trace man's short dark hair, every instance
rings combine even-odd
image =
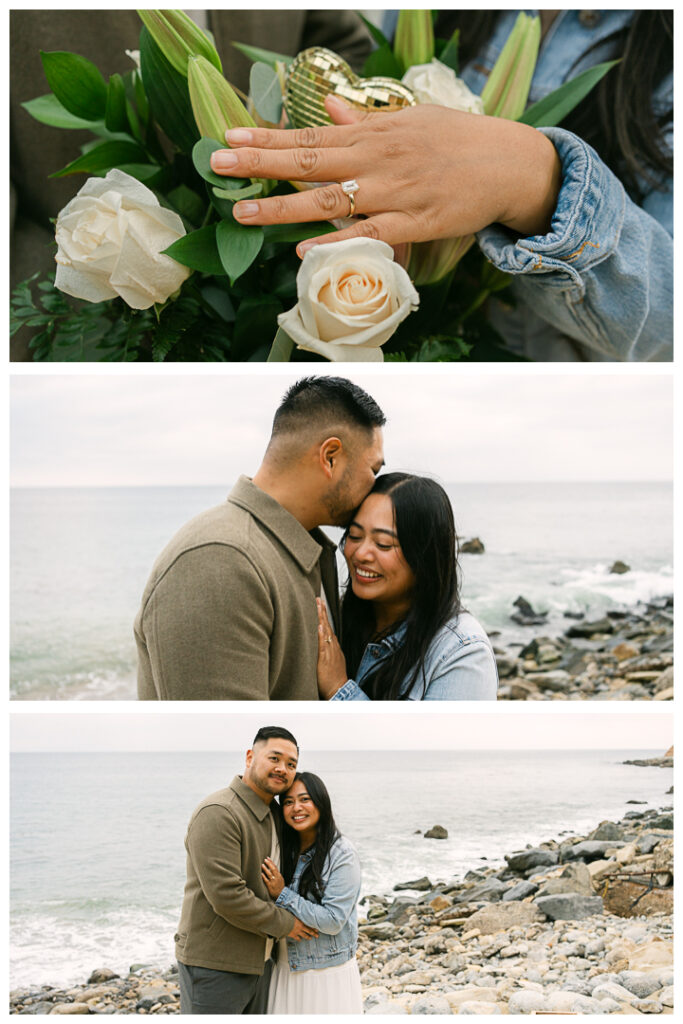
[[[264,742],[270,739],[284,739],[294,744],[299,753],[299,747],[297,741],[291,732],[282,727],[271,726],[269,727],[263,727],[258,730],[253,742],[252,747],[259,742]]]
[[[289,432],[322,425],[322,421],[327,421],[331,424],[343,423],[370,431],[385,425],[386,417],[374,399],[360,387],[346,378],[327,376],[312,376],[300,379],[289,388],[275,414],[272,433],[273,437]]]

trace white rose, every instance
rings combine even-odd
[[[162,208],[153,192],[128,174],[114,168],[103,178],[90,178],[76,195],[58,215],[56,227],[57,255],[56,287],[67,294],[92,302],[99,302],[121,296],[131,308],[145,309],[156,303],[162,303],[179,288],[192,271],[161,252],[186,233],[181,218],[172,211]]]
[[[332,361],[384,361],[381,347],[393,334],[399,325],[419,303],[419,297],[405,269],[393,261],[393,249],[384,242],[366,238],[353,238],[334,243],[316,245],[306,252],[297,276],[298,305],[278,317],[278,323],[299,348],[317,353]]]
[[[451,68],[434,58],[429,64],[415,65],[408,68],[401,81],[412,90],[418,103],[430,103],[469,113],[484,114],[484,107],[480,97],[471,92],[463,80],[457,77]]]

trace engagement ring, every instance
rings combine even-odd
[[[342,190],[349,200],[349,217],[354,216],[355,212],[355,194],[359,189],[360,187],[355,179],[350,179],[340,183]]]

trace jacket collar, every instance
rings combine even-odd
[[[404,641],[407,630],[407,626],[404,621],[395,631],[384,637],[379,641],[375,643],[369,643],[367,648],[375,648],[387,653],[393,652],[399,648]]]
[[[235,776],[228,788],[232,790],[243,802],[261,823],[271,811],[270,805],[265,803],[250,787],[245,784],[240,776]]]
[[[318,527],[309,533],[295,518],[274,499],[259,488],[247,476],[241,476],[228,496],[228,501],[239,506],[248,512],[272,533],[288,551],[306,573],[310,573],[320,558],[322,548],[336,549],[333,543]]]

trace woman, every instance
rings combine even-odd
[[[357,909],[361,876],[358,855],[350,842],[339,833],[334,821],[328,791],[320,778],[312,773],[296,773],[293,784],[280,799],[284,822],[281,873],[270,858],[265,859],[262,869],[264,882],[277,904],[289,910],[301,921],[317,929],[319,937],[305,941],[281,940],[269,990],[267,1014],[363,1013],[359,970],[355,956],[358,936]]]
[[[497,676],[495,657],[484,629],[460,604],[455,530],[451,505],[443,488],[431,479],[402,473],[383,474],[356,513],[341,543],[350,575],[342,606],[342,649],[330,627],[323,604],[319,599],[319,646],[318,679],[320,694],[326,700],[492,700],[496,698]]]
[[[392,245],[475,233],[485,256],[499,269],[513,274],[517,309],[501,312],[495,325],[512,348],[530,358],[557,360],[667,360],[672,358],[672,26],[672,11],[547,11],[540,11],[543,37],[529,98],[534,103],[586,68],[608,59],[623,58],[562,126],[536,130],[522,124],[425,104],[391,114],[362,115],[332,95],[325,102],[332,126],[301,132],[238,129],[226,134],[232,149],[215,153],[211,164],[218,174],[334,182],[358,181],[353,209],[368,218],[340,231],[299,243],[300,256],[310,246],[368,234]],[[517,11],[466,12],[444,12],[443,38],[457,24],[461,31],[462,78],[479,93],[514,23]],[[339,185],[296,195],[235,204],[235,217],[247,225],[332,219],[349,213],[349,199]]]

